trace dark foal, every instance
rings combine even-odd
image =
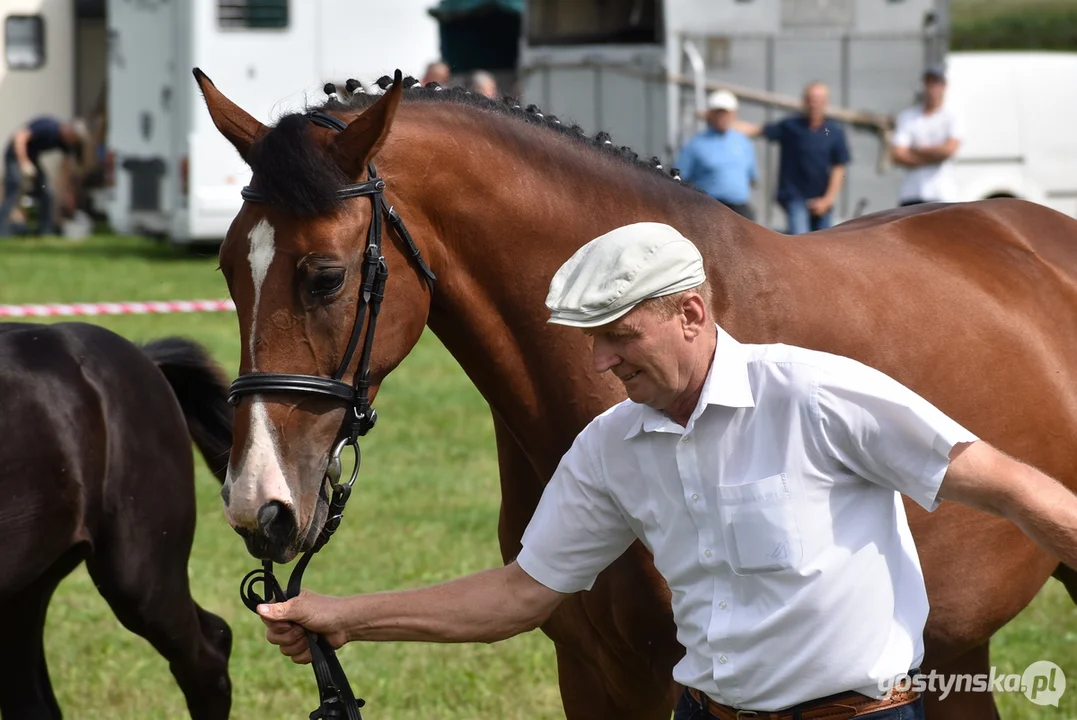
[[[218,479],[223,480],[231,442],[232,417],[222,373],[200,346],[181,339],[156,340],[142,348],[101,327],[80,323],[44,324],[0,323],[0,545],[0,616],[8,620],[4,653],[0,654],[0,715],[6,720],[62,717],[51,687],[42,641],[48,604],[57,584],[84,559],[95,585],[125,627],[149,641],[165,657],[186,698],[192,719],[227,718],[232,700],[228,666],[232,634],[226,622],[195,604],[188,583],[187,565],[196,525],[192,438]]]

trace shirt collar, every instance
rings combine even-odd
[[[698,402],[689,421],[688,427],[693,426],[695,421],[710,404],[733,408],[745,408],[754,407],[755,403],[747,368],[747,354],[744,346],[716,324],[717,340],[713,358]],[[673,432],[680,433],[685,431],[664,413],[645,405],[638,405],[639,413],[625,437],[626,441],[643,432]]]

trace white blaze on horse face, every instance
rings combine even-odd
[[[294,506],[292,495],[285,478],[278,449],[278,444],[265,404],[258,394],[250,397],[248,441],[238,468],[229,466],[226,481],[231,487],[226,511],[231,524],[255,530],[259,510],[266,502],[279,501],[290,507]],[[249,338],[250,368],[252,372],[258,370],[256,352],[257,325],[262,288],[275,254],[275,229],[264,217],[249,233],[250,246],[248,258],[251,269],[254,294]]]
[[[249,342],[251,372],[257,370],[255,353],[257,333],[257,323],[262,287],[266,278],[275,253],[275,228],[264,218],[249,232],[250,247],[248,257],[252,275],[254,296],[253,300]]]
[[[268,502],[277,501],[294,508],[293,498],[282,468],[276,440],[264,402],[256,395],[251,397],[250,424],[248,432],[248,441],[237,471],[233,473],[233,468],[229,466],[227,481],[232,483],[227,511],[230,522],[235,526],[256,529],[259,509]]]

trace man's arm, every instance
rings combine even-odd
[[[551,590],[534,579],[514,562],[506,566],[484,571],[445,583],[417,589],[335,598],[305,592],[287,602],[259,606],[258,611],[267,626],[267,639],[297,663],[311,662],[304,628],[325,636],[335,648],[351,641],[414,641],[447,643],[466,642],[496,642],[536,628],[545,620],[567,595]]]
[[[1032,467],[1010,457],[983,441],[956,444],[950,454],[951,461],[938,492],[939,498],[955,501],[1010,520],[1048,552],[1072,567],[1077,567],[1077,495],[1052,478]]]
[[[905,146],[891,146],[891,158],[895,164],[910,168],[918,167],[922,165],[926,164],[917,154],[912,148]]]
[[[28,155],[28,144],[32,134],[29,128],[25,127],[15,132],[13,136],[12,141],[13,150],[16,158],[24,172],[27,166],[33,167]]]
[[[822,215],[832,208],[839,194],[845,175],[845,165],[836,165],[831,168],[827,188],[823,196],[816,198],[809,199],[806,203],[809,210],[816,215]]]
[[[950,138],[946,142],[936,145],[913,148],[912,153],[920,160],[919,164],[926,165],[941,163],[954,155],[959,148],[960,142],[957,138]]]
[[[738,119],[732,123],[732,128],[742,133],[750,138],[757,138],[765,134],[765,125],[748,122]]]

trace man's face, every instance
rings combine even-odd
[[[941,106],[945,95],[946,84],[944,80],[933,76],[929,76],[924,79],[924,86],[925,104],[932,108]]]
[[[717,109],[708,111],[707,119],[708,123],[716,130],[723,132],[728,130],[732,125],[736,116],[735,112],[726,110]]]
[[[814,84],[806,87],[803,98],[805,113],[810,116],[818,118],[824,116],[828,103],[828,90],[825,85],[818,84]]]
[[[625,316],[611,323],[585,331],[592,338],[594,368],[597,373],[611,372],[621,380],[630,399],[658,410],[664,410],[686,390],[693,367],[693,345],[690,341],[691,331],[686,332],[686,316],[679,313],[668,319],[662,319],[657,312],[645,305],[636,308]]]

